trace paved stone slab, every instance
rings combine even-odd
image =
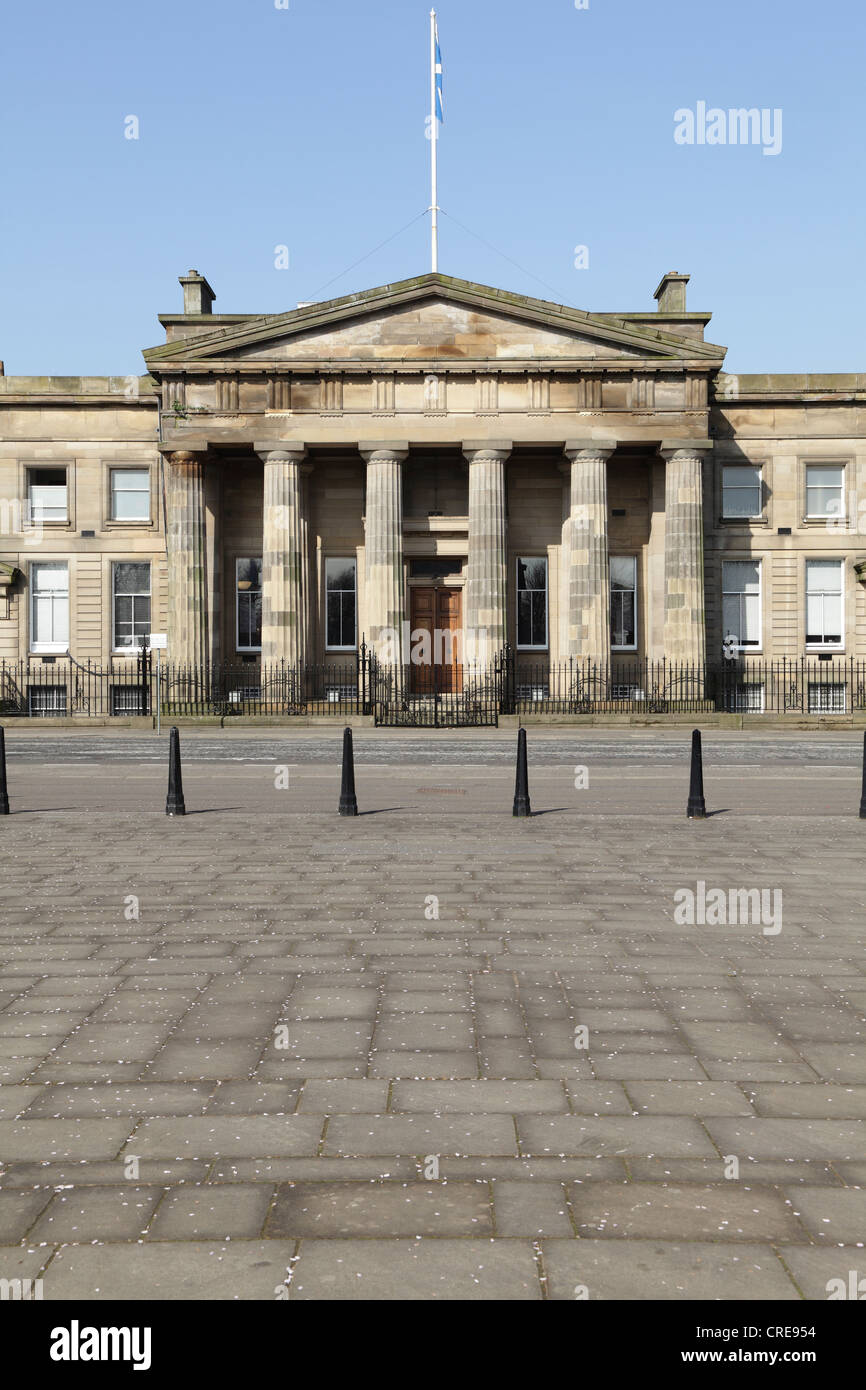
[[[862,1248],[855,1245],[836,1245],[832,1249],[804,1246],[785,1246],[783,1259],[791,1278],[805,1299],[828,1301],[832,1298],[836,1301],[850,1301],[853,1295],[861,1302],[866,1292],[866,1262]]]
[[[276,1117],[258,1115],[238,1117],[212,1116],[147,1120],[142,1123],[128,1141],[124,1152],[151,1159],[291,1156],[316,1153],[320,1141],[322,1122],[318,1117],[293,1115]]]
[[[413,1241],[373,1239],[361,1241],[303,1241],[291,1289],[291,1300],[509,1301],[542,1299],[532,1244],[528,1241],[455,1239]]]
[[[541,1243],[550,1299],[560,1301],[586,1297],[590,1300],[650,1300],[793,1301],[801,1297],[770,1245],[746,1244],[724,1247],[714,1243],[691,1241],[585,1239],[571,1242],[550,1240]]]
[[[238,1183],[222,1187],[210,1184],[193,1186],[188,1184],[165,1195],[148,1230],[148,1239],[180,1240],[254,1238],[263,1234],[263,1228],[273,1195],[273,1188],[267,1184],[245,1185]]]
[[[403,1237],[480,1237],[493,1235],[492,1208],[488,1183],[451,1182],[431,1184],[388,1182],[377,1183],[302,1183],[280,1188],[268,1219],[267,1234],[283,1238],[368,1237],[386,1236]]]
[[[543,1117],[519,1116],[518,1127],[523,1152],[535,1155],[551,1153],[557,1154],[620,1155],[715,1156],[715,1148],[697,1120],[681,1117],[662,1118],[602,1116],[595,1119],[579,1116],[566,1116],[549,1119]]]
[[[31,1242],[56,1244],[63,1243],[88,1243],[92,1241],[121,1241],[136,1240],[144,1234],[153,1213],[166,1189],[156,1186],[145,1187],[120,1181],[122,1174],[117,1172],[117,1186],[95,1187],[58,1192],[39,1218],[29,1235]]]
[[[558,1113],[567,1111],[566,1095],[560,1082],[548,1081],[493,1081],[410,1082],[396,1081],[392,1089],[391,1110],[397,1112],[513,1114],[528,1110],[538,1113]]]
[[[285,1287],[295,1248],[294,1242],[248,1240],[226,1242],[156,1241],[143,1244],[94,1246],[64,1246],[54,1258],[45,1277],[45,1300],[96,1301],[115,1300],[138,1302],[142,1300],[275,1300],[278,1289]]]
[[[743,1090],[750,1096],[756,1113],[762,1116],[783,1118],[788,1117],[847,1119],[866,1119],[866,1086],[843,1086],[828,1084],[776,1084],[769,1083],[751,1085],[745,1084]]]
[[[0,1191],[0,1245],[11,1245],[23,1240],[31,1229],[39,1214],[50,1200],[52,1194],[48,1191],[7,1191]]]
[[[836,1189],[828,1190],[824,1187],[799,1186],[786,1188],[785,1193],[800,1223],[816,1242],[841,1245],[847,1242],[862,1247],[866,1246],[866,1191],[862,1188]]]
[[[690,1081],[653,1082],[629,1081],[626,1090],[635,1110],[642,1114],[678,1114],[702,1116],[751,1116],[754,1111],[742,1089],[732,1083]]]
[[[39,1090],[26,1112],[27,1119],[55,1117],[79,1117],[169,1115],[188,1116],[203,1112],[214,1085],[152,1084],[144,1082],[130,1085],[118,1084],[89,1085],[67,1084],[28,1089]]]
[[[498,1179],[493,1183],[494,1203],[497,1235],[507,1237],[527,1237],[534,1240],[541,1237],[566,1237],[575,1235],[563,1184],[534,1178],[530,1181]]]
[[[640,1238],[678,1240],[743,1240],[777,1242],[803,1240],[803,1231],[783,1197],[773,1189],[724,1181],[711,1186],[640,1183],[615,1184],[599,1183],[570,1188],[570,1197],[578,1235],[583,1237]]]
[[[517,1138],[511,1117],[502,1115],[461,1114],[453,1117],[433,1115],[336,1116],[329,1121],[322,1152],[327,1155],[353,1155],[376,1154],[418,1155],[517,1154]]]
[[[723,1152],[758,1158],[803,1158],[858,1159],[866,1152],[866,1121],[786,1119],[756,1119],[751,1121],[711,1118],[706,1121],[707,1130]]]
[[[3,1161],[26,1159],[53,1161],[76,1158],[112,1158],[118,1153],[132,1127],[128,1120],[106,1119],[57,1120],[53,1119],[14,1120],[0,1121],[0,1155]]]

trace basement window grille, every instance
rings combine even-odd
[[[29,713],[31,717],[64,717],[67,713],[67,691],[65,686],[61,685],[31,687],[29,691]]]
[[[844,714],[846,710],[846,687],[844,683],[810,683],[808,687],[808,713],[813,714]]]

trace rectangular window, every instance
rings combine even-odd
[[[67,476],[65,468],[57,469],[40,468],[29,470],[28,478],[28,491],[31,523],[64,522],[68,521],[67,488]]]
[[[326,645],[329,650],[355,650],[357,640],[356,560],[349,558],[327,558],[326,563],[326,602],[327,606],[326,623]]]
[[[31,686],[29,692],[29,714],[33,717],[64,717],[67,713],[67,691],[65,685],[53,685],[51,686]]]
[[[69,639],[69,583],[68,564],[59,562],[33,564],[30,571],[31,589],[31,647],[34,651],[57,652],[67,652]]]
[[[129,715],[134,716],[141,716],[147,713],[145,700],[140,686],[111,685],[111,711],[113,716]]]
[[[842,561],[811,560],[806,562],[806,643],[810,646],[829,646],[842,647],[843,620]]]
[[[236,561],[236,606],[237,622],[236,647],[238,651],[261,651],[262,635],[262,560],[258,558],[243,558]]]
[[[806,469],[806,518],[841,518],[844,514],[844,467],[840,465],[808,465]]]
[[[740,647],[757,649],[761,647],[761,562],[757,560],[724,562],[722,568],[723,602],[723,637],[734,636]]]
[[[142,636],[149,636],[151,629],[151,567],[149,562],[114,562],[113,568],[113,649],[118,651],[140,649]]]
[[[636,588],[637,566],[636,557],[610,557],[610,609],[611,643],[613,649],[623,650],[636,649]]]
[[[765,685],[760,682],[748,682],[736,684],[724,690],[726,711],[736,713],[763,713],[765,708]]]
[[[517,563],[517,647],[527,649],[545,649],[547,645],[547,621],[548,605],[547,601],[548,567],[547,558],[518,558]]]
[[[118,469],[110,469],[111,511],[111,519],[122,521],[151,521],[150,476],[148,469]]]
[[[808,683],[808,713],[813,714],[846,714],[846,687],[844,683],[819,683]]]
[[[722,475],[722,517],[728,519],[761,517],[763,510],[762,481],[762,471],[760,466],[745,465],[723,466]]]

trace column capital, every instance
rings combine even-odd
[[[256,454],[265,462],[284,462],[288,463],[301,462],[307,457],[307,448],[305,443],[298,441],[292,441],[285,443],[278,443],[271,441],[264,443],[254,442],[253,447]]]
[[[563,450],[566,459],[572,463],[579,461],[591,459],[599,459],[604,462],[614,453],[617,447],[617,440],[608,438],[567,440],[564,445]]]
[[[206,450],[200,450],[196,451],[195,450],[173,450],[165,452],[164,456],[168,461],[172,467],[184,466],[202,463],[206,460]]]
[[[664,439],[660,442],[658,453],[667,462],[686,457],[697,457],[701,458],[712,451],[714,447],[714,441],[709,439],[689,440]]]
[[[513,441],[495,439],[478,441],[472,440],[462,441],[462,452],[469,463],[488,462],[496,463],[506,461],[513,451]]]
[[[367,464],[374,462],[385,462],[402,463],[409,454],[409,441],[360,441],[357,448]]]

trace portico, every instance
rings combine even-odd
[[[611,499],[623,492],[625,474],[643,476],[647,515],[641,548],[649,550],[652,529],[664,528],[664,589],[654,594],[650,578],[634,581],[645,611],[638,650],[647,654],[659,646],[670,661],[701,662],[706,649],[703,585],[703,465],[712,441],[652,441],[619,454],[617,439],[555,440],[540,453],[501,439],[415,447],[408,441],[358,441],[354,449],[288,440],[279,447],[257,441],[245,459],[246,491],[260,497],[259,516],[243,522],[250,548],[260,550],[260,641],[254,654],[263,662],[301,667],[327,659],[329,649],[354,648],[361,636],[388,661],[405,651],[406,633],[426,624],[438,600],[427,595],[423,611],[412,598],[420,589],[452,591],[445,628],[460,628],[462,650],[473,662],[492,660],[507,645],[603,666],[611,662]],[[231,657],[234,529],[230,490],[234,460],[203,442],[199,450],[165,450],[170,590],[169,645],[175,659],[190,666]],[[558,594],[549,578],[543,600],[545,632],[521,641],[516,550],[546,552],[537,557],[559,573]],[[329,638],[327,559],[335,544],[355,568],[351,642]],[[413,478],[437,453],[462,487],[444,501],[455,509],[406,516],[403,499],[413,493]],[[524,543],[530,519],[521,512],[522,494],[534,481],[550,503],[546,532],[556,534],[559,544]],[[334,492],[334,469],[341,470],[346,511],[339,525],[348,543],[332,542],[316,530]],[[650,508],[653,474],[663,469],[664,513],[655,518]],[[565,476],[564,501],[557,500],[556,476]]]
[[[356,648],[361,636],[377,651],[441,607],[477,660],[492,660],[507,644],[547,659],[606,665],[621,651],[690,662],[702,660],[706,645],[703,591],[704,465],[710,454],[708,384],[724,353],[702,338],[708,316],[685,311],[685,276],[667,275],[658,289],[659,315],[590,315],[435,275],[271,318],[213,315],[208,283],[193,273],[184,279],[186,314],[165,317],[168,342],[145,355],[162,395],[160,428],[165,484],[170,585],[168,624],[171,659],[194,664],[236,656],[299,668]],[[452,594],[413,601],[434,563],[437,573],[427,587]],[[234,589],[239,564],[248,578],[242,599]],[[621,626],[611,633],[612,584]],[[238,635],[237,607],[244,608],[244,642]]]

